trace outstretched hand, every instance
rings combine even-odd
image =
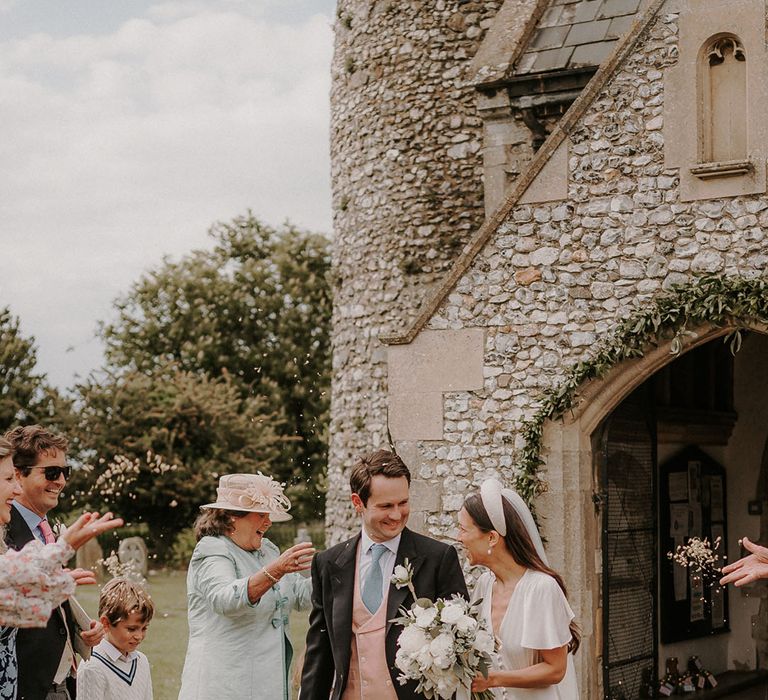
[[[93,538],[109,530],[122,526],[125,522],[120,518],[113,518],[112,513],[107,513],[100,517],[98,513],[92,513],[86,512],[81,516],[70,526],[66,530],[62,535],[62,539],[68,542],[73,549],[77,549]]]
[[[307,542],[297,544],[283,552],[273,565],[277,567],[280,576],[290,573],[298,572],[306,570],[310,568],[312,558],[316,551],[312,543]]]
[[[737,587],[744,586],[762,578],[768,578],[768,548],[755,544],[745,537],[740,542],[751,554],[722,568],[723,576],[720,580],[721,586],[732,582]]]

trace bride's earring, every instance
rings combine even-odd
[[[492,546],[489,542],[489,547],[487,551],[487,555],[490,556],[492,553]]]

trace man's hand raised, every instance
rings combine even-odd
[[[78,549],[90,540],[106,531],[122,526],[125,522],[120,518],[114,518],[112,513],[107,513],[100,517],[98,513],[86,512],[81,516],[70,526],[65,531],[61,537],[70,544],[74,549]]]

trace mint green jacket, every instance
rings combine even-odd
[[[293,650],[287,635],[290,610],[309,608],[312,580],[297,574],[286,575],[254,604],[249,603],[247,592],[248,577],[279,557],[279,549],[265,538],[259,550],[251,552],[241,549],[228,536],[202,538],[195,548],[188,568],[187,585],[189,639],[179,700],[241,700],[249,698],[289,699],[288,674]]]

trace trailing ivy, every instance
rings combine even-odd
[[[749,279],[741,277],[712,275],[698,278],[689,283],[675,287],[624,320],[611,336],[605,338],[598,343],[592,357],[571,367],[563,381],[543,394],[538,409],[531,419],[524,423],[521,432],[525,440],[518,465],[515,488],[528,503],[545,490],[546,485],[539,476],[539,469],[543,463],[541,456],[543,428],[546,421],[559,418],[574,405],[580,388],[585,382],[602,377],[612,368],[622,361],[643,356],[650,346],[657,346],[661,340],[671,339],[671,352],[676,355],[682,350],[684,337],[693,333],[689,330],[705,324],[736,328],[727,338],[734,353],[740,348],[743,329],[752,323],[768,323],[768,277]]]

